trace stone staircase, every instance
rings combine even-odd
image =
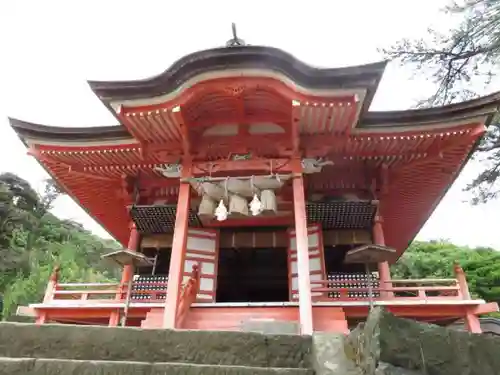
[[[467,333],[398,318],[377,308],[372,311],[365,324],[359,326],[348,335],[325,333],[316,333],[312,338],[295,335],[272,335],[248,332],[172,331],[155,329],[117,328],[90,326],[50,325],[37,326],[26,324],[6,323],[0,324],[0,375],[235,375],[447,375],[500,375],[500,338]]]
[[[267,335],[245,332],[176,331],[132,328],[114,328],[93,326],[49,325],[36,326],[31,324],[9,323],[1,323],[0,328],[0,374],[19,375],[94,375],[163,375],[190,374],[261,375],[284,374],[295,375],[313,375],[311,356],[312,338],[295,335]]]

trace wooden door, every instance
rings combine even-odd
[[[308,226],[308,242],[309,258],[310,280],[313,281],[319,281],[326,280],[323,240],[322,230],[319,224]],[[289,286],[289,295],[290,301],[294,301],[298,300],[298,278],[297,255],[296,235],[294,230],[289,230],[288,264]],[[312,293],[312,299],[319,297],[323,294],[321,293]],[[319,287],[320,285],[311,284],[312,287]]]
[[[183,277],[183,283],[187,281],[191,275],[193,266],[198,263],[200,267],[200,290],[197,296],[197,302],[215,302],[217,279],[217,275],[219,247],[219,233],[217,230],[205,229],[189,229],[188,232]]]

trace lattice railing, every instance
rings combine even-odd
[[[362,280],[359,276],[354,278],[354,276],[350,279],[342,279],[318,281],[311,281],[312,288],[312,292],[319,293],[323,293],[321,300],[368,300],[370,295],[370,290],[373,299],[376,300],[388,299],[380,297],[384,291],[391,293],[390,299],[441,299],[445,298],[460,299],[464,298],[459,281],[458,279],[425,279],[403,280],[392,280],[383,286],[378,280],[372,280],[372,288],[369,288],[367,279]]]

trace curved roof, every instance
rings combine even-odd
[[[104,141],[111,140],[120,140],[132,137],[123,125],[84,127],[68,127],[50,126],[32,123],[9,117],[9,121],[14,130],[23,138],[42,140],[78,141],[82,142],[96,140]]]
[[[207,72],[248,69],[262,69],[274,71],[284,75],[301,86],[312,89],[327,89],[364,88],[368,89],[368,103],[372,99],[387,64],[387,61],[364,65],[339,68],[333,68],[325,69],[313,67],[301,61],[288,53],[276,48],[257,46],[240,46],[238,47],[209,49],[196,52],[183,57],[177,61],[169,68],[159,75],[147,79],[127,81],[89,81],[90,88],[104,101],[137,99],[147,97],[163,95],[173,91],[185,82],[196,76]]]
[[[392,126],[410,124],[429,124],[443,121],[447,121],[479,115],[491,115],[495,113],[500,106],[500,92],[496,92],[492,94],[463,102],[437,107],[415,109],[395,111],[375,111],[367,112],[363,117],[359,127],[362,128],[372,128],[382,126]]]
[[[398,111],[378,111],[368,112],[361,116],[357,130],[362,131],[369,131],[386,130],[390,128],[399,128],[404,131],[414,127],[426,127],[431,128],[437,124],[453,121],[463,121],[473,117],[486,116],[488,125],[500,106],[500,92],[479,98],[446,106]],[[78,127],[60,127],[37,124],[9,117],[10,124],[18,134],[23,138],[42,140],[67,141],[83,142],[88,141],[98,141],[123,140],[134,141],[126,127],[121,124],[110,126]]]

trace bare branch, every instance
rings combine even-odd
[[[434,30],[429,30],[430,42],[423,39],[413,40],[405,39],[382,51],[387,58],[399,60],[403,65],[411,65],[420,74],[425,73],[433,80],[437,87],[435,93],[428,98],[418,103],[418,107],[443,105],[477,97],[478,93],[471,89],[471,85],[480,83],[487,86],[500,68],[500,0],[467,0],[461,4],[455,3],[445,9],[445,12],[462,17],[462,22],[445,36]],[[481,162],[485,169],[465,188],[473,193],[474,197],[472,203],[477,204],[497,197],[500,193],[500,121],[496,120],[495,125],[490,126],[488,133],[479,146],[475,159],[479,155],[485,156]]]

